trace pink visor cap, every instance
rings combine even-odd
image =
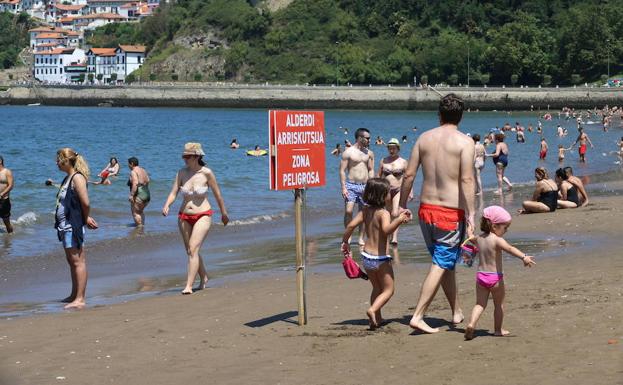
[[[498,224],[511,222],[512,218],[509,212],[502,207],[496,205],[487,207],[483,211],[483,217],[489,220],[494,224]]]

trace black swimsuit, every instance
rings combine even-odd
[[[547,191],[541,193],[538,199],[538,201],[545,204],[550,210],[550,212],[554,212],[555,211],[557,207],[558,193],[558,189]],[[548,182],[548,186],[551,187],[551,184],[550,186]]]
[[[580,205],[579,200],[579,198],[577,190],[575,186],[573,186],[567,190],[567,200],[572,202],[579,206]]]

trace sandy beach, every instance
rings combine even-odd
[[[448,323],[450,312],[444,297],[438,294],[427,315],[429,323],[442,329],[437,335],[417,335],[407,327],[427,266],[409,263],[396,266],[397,293],[383,311],[389,323],[377,331],[368,331],[365,313],[370,284],[361,280],[349,281],[339,270],[311,269],[308,273],[308,326],[296,326],[295,278],[293,272],[267,273],[218,285],[191,296],[163,295],[124,303],[92,307],[83,311],[0,320],[0,384],[105,384],[172,384],[192,382],[226,384],[355,384],[368,383],[499,384],[623,384],[623,287],[620,282],[623,265],[620,249],[620,219],[623,212],[622,196],[594,198],[588,208],[515,217],[508,238],[513,243],[513,232],[532,233],[560,240],[561,246],[582,234],[599,239],[590,249],[549,258],[537,259],[538,265],[529,271],[514,259],[505,261],[507,292],[505,327],[513,333],[509,338],[492,337],[492,306],[486,310],[473,341],[463,341],[464,323],[453,329]],[[474,304],[474,270],[460,267],[457,274],[462,308],[467,315]]]

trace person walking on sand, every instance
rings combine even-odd
[[[498,185],[498,189],[495,194],[502,195],[502,187],[503,183],[506,183],[508,187],[508,191],[511,191],[513,186],[509,179],[504,175],[506,167],[508,166],[508,160],[509,150],[507,145],[504,141],[505,135],[502,133],[496,133],[495,136],[496,145],[496,149],[494,153],[490,154],[485,154],[486,157],[492,157],[493,162],[496,167],[496,173]]]
[[[474,207],[474,161],[475,153],[473,139],[458,131],[458,125],[461,120],[464,109],[464,102],[452,93],[440,99],[439,114],[440,126],[424,133],[419,137],[412,150],[401,188],[400,207],[404,210],[419,167],[423,168],[423,179],[418,216],[422,233],[432,259],[432,264],[422,287],[420,295],[410,326],[427,333],[437,333],[439,329],[430,327],[424,320],[424,315],[441,284],[450,305],[453,325],[462,322],[464,317],[458,301],[458,293],[454,268],[460,253],[460,247],[467,227],[467,233],[471,236],[473,229]]]
[[[358,128],[355,133],[355,144],[345,149],[342,155],[339,171],[342,196],[345,202],[344,224],[345,228],[352,220],[355,204],[357,204],[360,211],[364,205],[363,193],[367,179],[374,177],[374,154],[369,148],[371,135],[367,128]],[[363,229],[359,228],[359,244],[364,246]]]
[[[572,148],[577,144],[579,143],[578,152],[580,158],[580,162],[586,162],[585,156],[587,148],[587,142],[590,144],[591,148],[594,148],[593,144],[588,136],[584,131],[582,127],[578,127],[579,134],[576,140],[572,145],[571,148]]]
[[[394,275],[391,263],[392,259],[388,252],[388,237],[395,232],[401,224],[409,222],[411,218],[411,212],[407,210],[402,211],[398,216],[392,219],[387,207],[391,201],[390,183],[385,178],[370,178],[366,184],[363,195],[367,204],[347,226],[342,240],[341,249],[346,256],[351,256],[349,240],[354,230],[365,222],[366,240],[361,255],[362,263],[372,286],[372,292],[370,298],[370,306],[366,313],[369,319],[370,330],[381,326],[383,320],[381,312],[382,308],[394,294]]]
[[[131,170],[128,185],[130,188],[130,193],[128,199],[130,203],[131,212],[135,223],[137,227],[144,226],[145,220],[144,210],[150,201],[150,192],[149,187],[150,179],[148,174],[145,169],[139,166],[139,160],[135,157],[128,158],[128,166]]]
[[[548,146],[548,145],[544,137],[541,137],[540,147],[539,158],[541,160],[545,160],[546,156],[547,156]]]
[[[400,143],[397,138],[391,138],[387,143],[387,147],[389,154],[386,158],[382,158],[379,166],[378,177],[384,178],[390,183],[390,189],[391,201],[388,209],[392,218],[398,217],[399,213],[400,190],[403,177],[407,164],[407,160],[400,156]],[[390,243],[393,245],[398,245],[398,229],[392,235]]]
[[[14,230],[10,220],[11,210],[10,193],[14,186],[14,180],[13,176],[12,171],[4,166],[4,160],[2,156],[0,156],[0,216],[5,226],[7,233],[12,233]]]
[[[470,239],[478,250],[477,254],[479,262],[476,277],[476,304],[472,311],[471,318],[465,330],[465,341],[474,339],[476,325],[487,305],[489,296],[493,296],[494,308],[494,336],[508,336],[510,332],[502,328],[504,315],[505,284],[504,279],[502,251],[522,260],[525,267],[531,267],[536,265],[532,256],[527,255],[511,245],[503,238],[511,223],[511,215],[503,208],[499,206],[491,206],[484,209],[480,225],[481,234]]]
[[[205,154],[200,143],[186,143],[182,155],[185,165],[176,175],[171,191],[162,210],[164,217],[168,215],[170,206],[176,199],[179,192],[184,196],[178,215],[178,225],[188,257],[187,278],[182,294],[192,294],[194,281],[198,273],[200,281],[197,291],[205,288],[208,280],[208,276],[200,252],[201,247],[211,227],[213,213],[208,197],[208,192],[211,188],[221,212],[221,220],[225,227],[230,220],[215,176],[211,169],[207,168],[202,158]]]
[[[86,252],[84,246],[85,226],[91,229],[97,229],[98,225],[90,215],[90,203],[88,195],[87,184],[89,176],[89,168],[84,158],[72,149],[68,148],[58,149],[56,162],[59,169],[67,174],[61,183],[57,194],[55,216],[55,223],[58,239],[62,243],[70,270],[72,285],[71,294],[62,301],[67,303],[64,309],[83,308],[86,304],[85,296],[88,275],[86,261]]]

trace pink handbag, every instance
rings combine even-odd
[[[357,263],[353,259],[349,251],[343,249],[344,257],[342,263],[345,273],[348,278],[353,279],[361,278],[365,280],[369,280],[367,274],[363,271],[361,269]]]

